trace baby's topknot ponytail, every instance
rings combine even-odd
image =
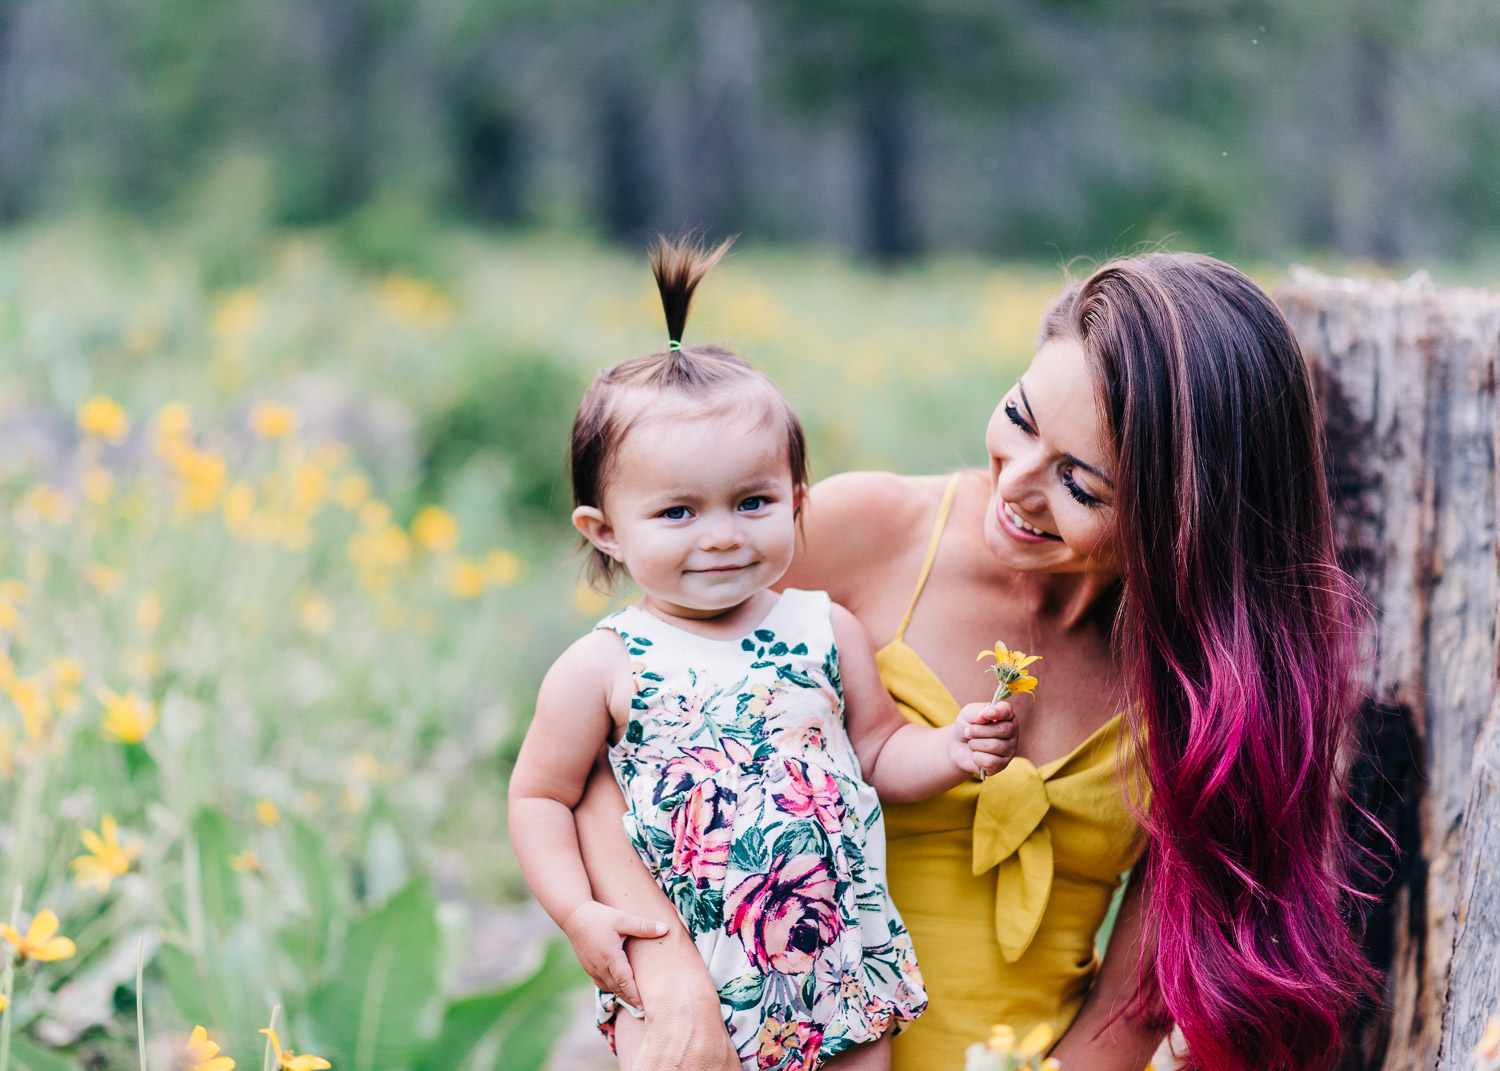
[[[659,235],[655,245],[648,253],[649,263],[657,283],[667,324],[670,351],[679,353],[692,297],[700,281],[728,250],[734,239],[726,239],[710,250],[705,250],[696,237],[684,235],[671,239]]]

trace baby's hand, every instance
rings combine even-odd
[[[954,735],[950,748],[950,757],[958,768],[972,775],[991,775],[1003,770],[1015,753],[1017,744],[1017,727],[1012,707],[1007,701],[995,703],[975,703],[964,706],[952,727]]]
[[[626,937],[659,938],[667,935],[668,929],[663,923],[627,914],[591,899],[577,907],[563,924],[563,928],[582,966],[601,990],[613,993],[621,1000],[639,1010],[644,1010],[623,945]]]

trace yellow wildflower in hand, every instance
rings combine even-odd
[[[205,1027],[195,1024],[187,1045],[183,1062],[185,1071],[233,1071],[236,1062],[231,1058],[219,1056],[220,1046],[209,1039]]]
[[[76,954],[76,946],[70,938],[56,936],[59,925],[58,916],[50,909],[45,909],[36,915],[24,937],[8,924],[0,924],[0,935],[14,947],[20,961],[35,960],[41,962],[49,962],[69,958]]]
[[[250,417],[252,428],[256,435],[264,439],[276,439],[285,438],[295,433],[301,422],[300,414],[290,406],[268,401],[257,404],[253,409]]]
[[[104,732],[120,742],[139,743],[148,735],[158,719],[156,705],[147,703],[138,693],[131,691],[122,696],[105,688],[100,688],[99,697],[105,708],[105,715],[101,725]]]
[[[996,664],[988,669],[996,676],[999,683],[992,701],[996,702],[1012,694],[1032,693],[1037,683],[1036,678],[1024,670],[1042,656],[1028,656],[1021,652],[1008,649],[1004,643],[998,641],[992,650],[980,652],[977,661],[987,657],[994,658]]]
[[[79,855],[71,863],[76,883],[80,888],[91,884],[102,894],[106,893],[114,879],[127,873],[140,853],[140,845],[135,842],[123,845],[119,840],[116,820],[110,814],[102,817],[100,832],[96,833],[87,829],[82,830],[80,836],[88,854]]]
[[[123,442],[129,431],[129,422],[124,410],[119,404],[104,396],[95,396],[81,405],[77,412],[78,427],[86,435],[103,439],[116,444]]]
[[[458,543],[460,534],[457,519],[448,511],[436,506],[427,506],[418,512],[411,523],[411,534],[424,549],[435,552],[449,551]]]
[[[276,1054],[278,1068],[282,1071],[322,1071],[332,1066],[328,1061],[320,1057],[309,1055],[296,1056],[291,1050],[283,1051],[276,1033],[272,1028],[262,1028],[259,1032],[268,1036]]]

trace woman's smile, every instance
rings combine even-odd
[[[1024,520],[1009,502],[997,496],[997,516],[1001,523],[1002,529],[1014,538],[1027,542],[1061,541],[1061,536],[1043,530]]]

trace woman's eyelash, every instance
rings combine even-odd
[[[1029,434],[1033,433],[1032,427],[1021,415],[1018,408],[1014,402],[1007,402],[1004,407],[1004,411],[1007,417],[1017,426]]]
[[[1061,479],[1069,495],[1082,505],[1091,509],[1099,508],[1103,504],[1101,500],[1085,492],[1077,483],[1073,476],[1071,470],[1066,470],[1061,474]]]

